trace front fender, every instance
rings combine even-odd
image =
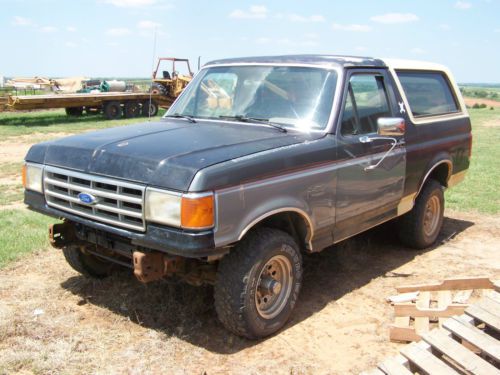
[[[314,216],[308,202],[299,195],[292,195],[284,194],[283,190],[276,187],[266,189],[261,186],[242,186],[237,188],[216,192],[217,210],[217,222],[215,240],[216,246],[224,246],[238,241],[255,225],[266,218],[272,215],[283,212],[293,212],[299,214],[305,221],[308,227],[308,237],[305,242],[310,243],[315,227]]]

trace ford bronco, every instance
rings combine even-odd
[[[194,284],[214,284],[215,308],[221,322],[232,332],[250,338],[264,337],[279,330],[290,316],[300,294],[302,274],[302,254],[316,252],[394,218],[400,238],[407,247],[426,248],[435,242],[443,222],[444,199],[443,190],[460,182],[468,169],[471,150],[471,125],[463,99],[447,67],[429,63],[353,57],[302,55],[229,59],[211,62],[204,66],[160,121],[76,135],[32,146],[26,157],[23,172],[26,203],[32,210],[64,220],[50,227],[51,245],[61,249],[70,267],[89,277],[105,277],[117,267],[128,267],[142,283],[170,276]]]

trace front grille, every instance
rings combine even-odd
[[[46,166],[44,172],[44,193],[48,205],[71,213],[105,223],[139,231],[145,231],[144,209],[144,186],[132,184],[113,179],[75,172],[59,168]],[[88,204],[83,203],[77,196],[81,193],[91,194],[95,199],[96,203]]]

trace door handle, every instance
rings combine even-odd
[[[376,169],[394,149],[397,145],[401,145],[404,144],[404,140],[399,141],[395,138],[391,137],[383,137],[379,136],[373,137],[365,136],[361,136],[359,139],[361,143],[370,143],[376,140],[390,140],[391,142],[391,146],[390,148],[382,157],[377,163],[364,168],[365,171]],[[400,142],[402,141],[403,143]]]

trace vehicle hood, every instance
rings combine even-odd
[[[192,179],[199,170],[215,164],[263,151],[295,144],[319,138],[322,134],[310,134],[291,131],[284,133],[274,128],[255,124],[207,121],[199,120],[194,124],[182,119],[163,119],[159,121],[109,129],[72,136],[49,142],[45,142],[32,146],[26,157],[26,161],[45,164],[103,176],[112,177],[179,191],[188,191]]]

